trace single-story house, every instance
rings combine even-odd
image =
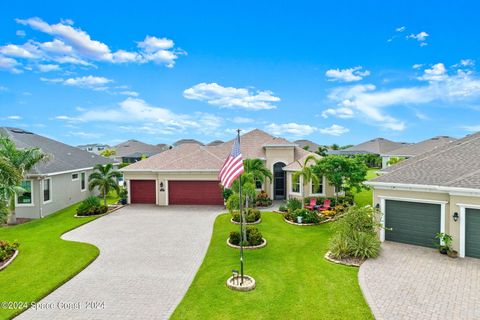
[[[403,161],[394,166],[389,167],[390,171],[366,183],[374,188],[373,197],[373,202],[383,213],[383,223],[387,229],[381,232],[381,240],[387,240],[429,247],[435,247],[435,235],[440,232],[450,234],[453,238],[453,248],[458,251],[461,257],[467,256],[480,258],[480,132],[436,148],[430,151]]]
[[[406,145],[406,143],[400,142],[396,142],[383,138],[377,138],[370,140],[348,148],[341,150],[335,150],[338,151],[334,154],[352,155],[357,154],[376,154],[381,155],[393,150],[397,149]]]
[[[177,147],[184,144],[191,144],[204,145],[203,143],[195,139],[181,139],[173,143],[173,146],[176,147]]]
[[[110,148],[110,146],[106,144],[87,144],[85,145],[80,145],[76,147],[79,148],[79,149],[97,154],[100,154],[101,152]]]
[[[134,163],[141,160],[143,158],[147,157],[147,158],[160,153],[166,150],[165,146],[160,146],[148,144],[137,140],[132,139],[119,144],[114,146],[115,152],[115,156],[113,157],[116,162],[127,163]]]
[[[423,153],[427,152],[456,140],[455,138],[446,136],[438,136],[416,143],[402,146],[400,148],[385,152],[381,154],[382,160],[382,169],[389,167],[388,161],[392,158],[408,158],[416,156]]]
[[[78,202],[93,194],[88,189],[88,178],[96,164],[103,164],[112,163],[110,159],[80,149],[33,133],[22,129],[1,127],[0,135],[7,136],[16,144],[17,148],[24,148],[37,147],[48,155],[48,160],[38,163],[27,175],[21,186],[26,192],[16,197],[16,217],[21,218],[41,218]]]
[[[163,206],[180,204],[201,205],[223,205],[223,200],[218,178],[218,174],[232,148],[233,140],[221,144],[213,146],[204,146],[190,143],[182,144],[172,149],[135,163],[122,169],[129,193],[129,203],[149,203]],[[272,173],[273,177],[272,181],[257,181],[257,190],[265,190],[272,199],[285,199],[293,197],[301,197],[303,189],[307,196],[334,196],[334,187],[322,178],[323,184],[315,189],[308,185],[304,185],[301,181],[292,181],[292,172],[300,168],[298,162],[304,160],[307,155],[312,154],[286,139],[275,137],[258,129],[243,134],[241,140],[241,150],[244,158],[257,158],[263,160],[266,166]]]
[[[221,140],[214,140],[207,144],[207,146],[212,146],[219,145],[225,142]]]
[[[319,151],[318,150],[320,146],[320,145],[310,140],[304,139],[300,139],[302,140],[297,140],[293,142],[298,145],[300,148],[313,152]]]

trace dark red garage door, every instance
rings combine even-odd
[[[155,180],[130,180],[130,189],[131,203],[135,203],[156,204],[156,184]]]
[[[219,185],[219,181],[168,181],[169,205],[223,205],[223,199],[220,186]]]

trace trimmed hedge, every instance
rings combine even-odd
[[[242,243],[246,246],[257,246],[263,243],[263,238],[261,232],[255,227],[248,227],[246,228],[246,232],[247,240]],[[240,232],[235,231],[231,231],[233,232],[230,232],[229,242],[234,245],[240,245]]]
[[[252,208],[248,208],[247,210],[246,208],[246,215],[245,213],[247,223],[252,223],[257,221],[261,219],[261,214],[260,210]],[[238,211],[234,211],[232,214],[232,220],[236,222],[240,222],[240,212]]]

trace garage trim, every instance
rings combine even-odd
[[[466,218],[466,209],[480,209],[480,205],[476,205],[468,204],[457,203],[456,205],[461,208],[460,209],[460,218],[459,216],[460,222],[460,249],[459,256],[462,258],[466,257],[465,256],[465,242],[466,234],[465,230],[466,226],[465,224]]]
[[[445,221],[446,205],[449,201],[433,200],[428,199],[408,198],[397,197],[385,196],[379,196],[380,200],[380,210],[382,214],[381,221],[382,227],[383,227],[380,231],[380,241],[383,242],[385,241],[385,216],[386,200],[402,201],[409,202],[425,203],[436,204],[440,204],[441,206],[440,232],[443,233],[445,232]]]

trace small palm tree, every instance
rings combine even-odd
[[[18,149],[13,141],[9,137],[1,136],[0,139],[0,158],[9,163],[14,168],[15,168],[20,176],[20,180],[2,181],[2,185],[3,191],[1,191],[5,201],[9,202],[9,211],[10,223],[16,223],[15,210],[15,195],[20,193],[24,190],[18,186],[29,170],[31,170],[39,162],[48,160],[48,155],[44,153],[38,148],[28,148]]]
[[[319,178],[313,171],[312,166],[308,165],[310,161],[315,161],[316,157],[314,155],[310,155],[305,158],[303,165],[302,163],[301,163],[297,160],[301,168],[301,170],[294,173],[292,177],[293,181],[298,179],[303,180],[303,185],[307,184],[313,183],[314,187],[317,188],[319,184],[320,183]],[[302,208],[305,204],[305,190],[304,186],[302,186]]]
[[[24,190],[19,187],[22,177],[19,171],[5,158],[1,156],[0,161],[0,223],[5,222],[10,214],[11,211],[14,211],[15,202],[9,200],[15,199],[15,195],[20,193]]]
[[[113,164],[108,164],[104,165],[100,164],[95,165],[94,169],[95,171],[89,177],[89,190],[92,191],[97,186],[104,200],[104,205],[107,206],[107,197],[108,193],[112,190],[119,192],[119,187],[117,179],[122,177],[122,174],[118,171],[114,169]]]

